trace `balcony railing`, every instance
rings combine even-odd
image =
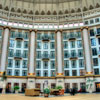
[[[72,40],[76,40],[77,37],[76,34],[70,34],[69,37],[70,42]]]
[[[16,34],[16,39],[19,40],[23,40],[24,37],[23,36],[21,33],[17,33],[19,34]]]
[[[50,55],[48,54],[43,54],[42,56],[42,60],[49,60],[50,59]]]
[[[20,53],[15,53],[14,55],[14,59],[22,59],[22,54]]]
[[[45,36],[42,36],[42,40],[45,41],[49,41],[50,39],[51,38],[47,35],[43,35]]]
[[[70,59],[73,59],[71,60],[76,59],[78,58],[78,55],[75,53],[71,53],[70,55]]]

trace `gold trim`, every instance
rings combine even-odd
[[[4,29],[9,28],[7,29],[11,30],[11,27],[7,26],[3,26]]]
[[[0,72],[0,75],[3,75],[4,72]]]
[[[29,76],[34,76],[36,74],[34,73],[28,73]]]
[[[89,27],[88,26],[84,26],[80,28],[82,32],[83,29],[87,29],[88,31]]]
[[[56,30],[55,31],[56,34],[59,30],[62,34],[63,30],[61,29],[58,29]]]
[[[33,32],[37,33],[37,30],[35,29],[29,29],[30,32],[35,31]]]

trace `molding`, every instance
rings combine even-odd
[[[88,26],[84,26],[80,28],[82,32],[83,29],[87,29],[88,31],[89,27]]]
[[[86,75],[84,76],[62,76],[50,77],[43,77],[31,76],[7,76],[7,78],[13,78],[17,79],[15,78],[19,79],[17,78],[21,79],[19,78],[26,79],[30,78],[41,79],[49,79],[47,80],[52,79],[62,78],[65,79],[73,79],[82,78],[93,77],[97,78],[95,77],[100,77],[100,75]],[[1,78],[3,76],[1,75],[0,75]]]
[[[57,29],[56,31],[55,29],[55,33],[60,32],[62,33],[64,31],[61,29]]]
[[[9,28],[7,29],[11,30],[11,27],[9,26],[3,26],[4,29]]]
[[[35,29],[29,29],[30,33],[34,31],[36,34],[37,32],[37,30]]]

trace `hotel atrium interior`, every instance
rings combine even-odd
[[[42,92],[46,83],[50,88],[54,88],[59,85],[63,87],[66,93],[71,88],[76,88],[78,92],[81,88],[83,92],[89,92],[90,90],[89,88],[83,88],[89,84],[87,80],[92,80],[92,84],[91,91],[94,92],[100,92],[100,0],[0,0],[0,79],[4,73],[6,73],[7,79],[6,87],[10,87],[8,91],[12,91],[14,86],[20,86],[20,92],[24,92],[22,88],[26,89],[39,88]],[[0,82],[0,88],[2,88],[3,82]]]

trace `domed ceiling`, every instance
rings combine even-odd
[[[32,19],[33,21],[34,17],[39,17],[40,15],[43,19],[43,16],[48,18],[48,16],[52,17],[53,16],[57,17],[58,16],[62,17],[63,15],[69,17],[71,16],[71,14],[75,14],[77,15],[80,14],[82,14],[79,16],[82,16],[83,13],[87,11],[90,11],[91,10],[100,8],[100,0],[0,0],[0,11],[5,11],[5,15],[9,17],[10,20],[11,17],[15,17],[15,15],[20,17],[21,16],[28,17]],[[74,17],[75,15],[73,15]],[[5,17],[4,15],[3,17]]]

